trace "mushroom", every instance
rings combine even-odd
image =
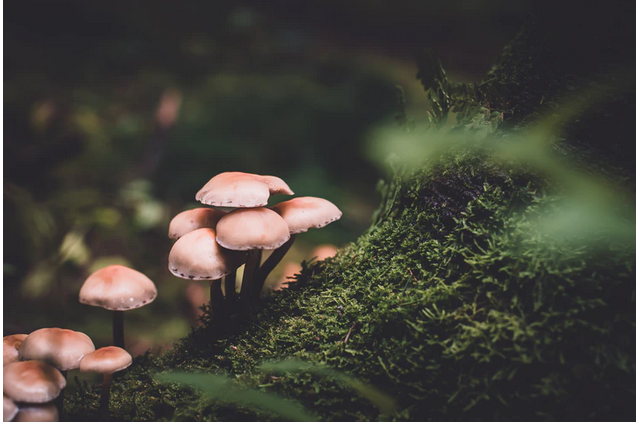
[[[3,365],[14,362],[19,360],[19,353],[18,351],[23,341],[28,335],[26,334],[16,334],[3,337]]]
[[[260,266],[262,250],[272,250],[280,247],[290,240],[290,235],[287,223],[277,214],[271,210],[264,208],[254,208],[252,209],[238,209],[224,216],[217,224],[217,242],[225,248],[233,250],[248,251],[240,295],[244,310],[250,307],[260,294],[262,288],[256,288],[254,284],[258,284],[256,275]]]
[[[288,288],[288,282],[301,272],[302,268],[301,264],[294,262],[288,262],[283,265],[282,272],[278,281],[274,283],[269,287],[270,291],[279,291]],[[311,253],[310,258],[316,261],[321,261],[334,256],[337,253],[338,249],[335,245],[324,244],[316,247]]]
[[[267,277],[286,254],[294,242],[296,235],[307,231],[311,228],[321,228],[341,218],[342,212],[332,203],[327,200],[316,197],[298,197],[278,204],[272,207],[272,210],[277,213],[284,219],[288,226],[291,237],[284,245],[274,251],[261,267],[258,272],[258,276],[256,280],[257,286],[261,289]]]
[[[287,262],[283,267],[281,275],[279,281],[270,288],[273,291],[279,291],[285,289],[289,287],[288,283],[295,275],[301,273],[302,267],[299,263],[295,262]]]
[[[130,354],[120,347],[112,346],[101,348],[86,356],[81,360],[79,368],[81,372],[95,372],[103,375],[100,402],[100,414],[104,420],[107,418],[109,413],[109,407],[110,388],[112,380],[112,374],[125,369],[132,364],[132,358]]]
[[[3,394],[3,422],[7,422],[12,421],[18,412],[18,408],[12,399]]]
[[[57,408],[54,404],[46,404],[42,405],[25,405],[21,406],[14,420],[16,422],[55,422],[59,421],[59,412]]]
[[[196,195],[196,199],[202,203],[208,205],[222,207],[259,207],[267,205],[268,199],[270,195],[282,194],[290,195],[294,194],[287,184],[280,178],[273,176],[265,176],[254,174],[239,172],[226,172],[217,175],[210,179]]]
[[[86,334],[66,329],[54,328],[44,328],[32,332],[23,342],[19,349],[20,358],[23,360],[36,360],[48,363],[60,371],[66,379],[67,371],[78,368],[81,360],[84,356],[94,351],[95,347],[92,341]],[[63,411],[63,395],[63,390],[57,403],[61,414]]]
[[[87,278],[82,287],[79,294],[79,301],[84,304],[101,307],[113,312],[113,337],[114,345],[125,349],[123,312],[144,306],[152,302],[157,297],[157,290],[154,284],[147,276],[133,269],[120,265],[111,265],[96,271]]]
[[[211,208],[197,208],[182,212],[174,217],[169,226],[169,238],[176,240],[188,233],[197,229],[204,228],[214,228],[225,212]]]
[[[86,334],[66,329],[56,328],[43,328],[33,332],[25,338],[19,349],[20,358],[23,360],[36,360],[48,363],[58,369],[64,374],[69,370],[78,369],[80,361],[86,354],[93,352],[95,349],[93,342]]]
[[[221,291],[221,279],[235,272],[237,268],[245,262],[246,256],[245,252],[228,251],[217,243],[215,230],[208,228],[200,228],[184,235],[173,246],[169,255],[169,270],[174,276],[192,280],[210,280],[210,294],[211,306],[215,306],[213,310],[215,316],[222,308],[223,295]],[[228,286],[226,286],[226,293],[228,296]]]
[[[198,208],[185,211],[174,217],[169,226],[169,238],[177,240],[184,235],[197,229],[204,228],[208,228],[215,229],[217,223],[226,212],[210,208]],[[235,287],[236,277],[236,270],[232,270],[225,278],[225,289],[226,299],[232,301],[236,300],[236,291]]]
[[[299,197],[280,203],[272,207],[287,223],[291,234],[296,234],[305,232],[312,228],[321,228],[341,218],[342,212],[332,203],[328,200],[316,197]]]
[[[226,172],[214,176],[196,195],[196,200],[208,205],[222,207],[256,208],[266,206],[270,195],[282,194],[293,195],[293,191],[282,179],[274,176],[237,172]],[[259,267],[261,251],[251,252],[248,257],[242,288],[243,300],[247,301],[247,293],[245,289],[251,288],[252,279],[244,280],[254,275],[254,271]],[[226,277],[226,295],[235,298],[236,292],[234,284],[236,276],[235,271]]]
[[[56,368],[43,362],[34,360],[30,361],[23,361],[11,363],[3,367],[3,392],[11,399],[15,402],[33,403],[37,404],[50,402],[55,399],[66,385],[66,380],[62,374]]]
[[[322,261],[328,258],[334,257],[338,251],[338,249],[335,245],[323,244],[325,245],[320,245],[315,248],[312,253],[310,257],[318,261]]]

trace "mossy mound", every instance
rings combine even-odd
[[[210,324],[195,331],[171,352],[157,359],[139,359],[133,369],[116,381],[112,401],[113,417],[120,420],[267,420],[277,418],[265,412],[209,401],[185,387],[157,382],[152,375],[167,370],[203,371],[235,377],[237,386],[258,388],[297,401],[321,420],[626,420],[634,415],[635,346],[634,259],[628,250],[599,240],[594,247],[538,235],[530,224],[537,213],[551,211],[557,199],[531,176],[491,165],[485,156],[459,152],[447,154],[444,162],[401,181],[392,204],[379,224],[333,259],[307,266],[290,288],[266,300],[260,312],[249,323],[231,331],[228,326]],[[305,372],[274,375],[259,368],[264,361],[291,358],[333,368],[374,386],[396,399],[396,411],[384,413],[338,381]],[[86,420],[96,417],[97,395],[83,387],[71,400],[71,419]]]

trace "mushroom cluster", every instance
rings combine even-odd
[[[294,194],[288,185],[279,177],[238,172],[226,172],[214,176],[196,195],[196,200],[213,208],[198,208],[183,212],[174,217],[169,226],[169,237],[177,240],[169,255],[169,269],[175,276],[192,280],[210,280],[211,308],[213,317],[224,318],[237,313],[248,314],[261,294],[266,278],[292,246],[296,234],[304,232],[311,228],[320,228],[340,218],[342,213],[336,206],[327,200],[315,197],[299,197],[267,208],[269,196],[279,194],[290,195]],[[236,286],[236,270],[245,263],[245,268],[240,290]],[[263,249],[273,251],[266,261],[261,263]]]
[[[100,413],[105,419],[108,415],[108,400],[112,374],[128,367],[133,362],[130,354],[118,347],[106,347],[96,350],[92,341],[85,333],[59,328],[43,328],[28,334],[11,335],[3,338],[4,363],[3,370],[3,421],[58,421],[63,411],[63,398],[68,370],[79,369],[83,372],[96,372],[104,375],[102,386],[102,397],[100,401]]]
[[[124,348],[123,312],[149,304],[157,297],[157,290],[153,282],[142,273],[121,265],[111,265],[94,272],[86,279],[79,293],[79,303],[102,307],[113,312],[113,347],[104,347],[97,350],[89,336],[81,332],[57,328],[43,328],[28,334],[17,334],[3,337],[3,421],[58,421],[63,414],[63,400],[67,371],[77,369],[83,372],[92,372],[102,374],[100,413],[103,419],[107,419],[112,374],[126,368],[132,364],[132,357]]]
[[[96,372],[103,375],[100,404],[100,413],[103,418],[107,418],[112,374],[131,365],[132,357],[124,350],[123,311],[143,306],[153,301],[157,293],[154,283],[144,275],[127,267],[114,265],[98,270],[86,280],[80,292],[80,303],[103,307],[113,312],[113,334],[116,347],[106,347],[96,350],[92,340],[85,333],[59,328],[43,328],[28,334],[19,334],[3,337],[3,421],[58,421],[63,413],[63,400],[67,371],[77,369],[83,372]]]

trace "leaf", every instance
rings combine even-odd
[[[262,369],[277,372],[282,372],[307,371],[317,375],[328,377],[332,377],[358,392],[361,396],[367,399],[379,408],[382,414],[387,414],[395,411],[396,407],[396,403],[391,397],[372,386],[364,383],[352,377],[331,369],[313,365],[301,361],[289,360],[265,363],[261,367]]]
[[[227,377],[219,375],[200,373],[172,372],[155,375],[155,379],[162,382],[172,382],[199,389],[209,398],[250,408],[257,407],[291,421],[317,421],[314,417],[310,416],[301,405],[278,396],[272,394],[254,390],[237,388]]]

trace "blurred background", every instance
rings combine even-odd
[[[296,2],[283,0],[230,2],[196,1],[100,1],[20,1],[5,4],[4,37],[4,335],[29,332],[44,327],[64,327],[88,333],[98,347],[111,344],[111,312],[78,303],[78,290],[90,273],[109,264],[123,264],[141,271],[156,283],[159,294],[156,302],[125,314],[127,346],[132,354],[162,353],[196,324],[200,306],[210,298],[205,284],[178,279],[169,273],[166,260],[173,242],[167,238],[168,223],[178,212],[199,206],[193,196],[212,176],[225,171],[240,171],[281,176],[299,196],[318,196],[333,201],[343,212],[343,219],[323,229],[301,235],[279,269],[271,275],[269,287],[276,287],[299,269],[301,260],[329,256],[365,231],[380,197],[374,189],[383,172],[370,162],[367,141],[371,128],[395,119],[402,97],[412,119],[426,120],[426,97],[417,78],[416,57],[425,48],[433,48],[453,81],[479,82],[530,13],[530,1],[320,1]]]

